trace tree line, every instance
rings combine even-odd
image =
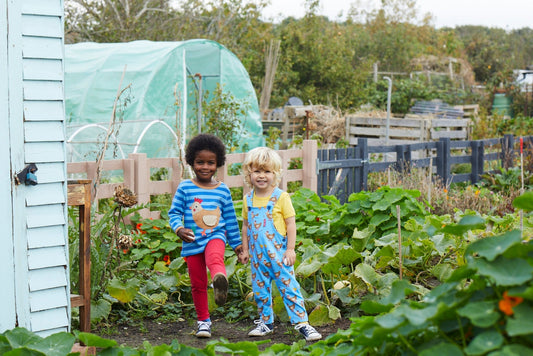
[[[267,0],[257,0],[245,3],[240,0],[65,0],[65,27],[67,43],[90,41],[99,42],[121,42],[137,40],[174,41],[201,38],[217,41],[236,54],[247,70],[259,98],[264,85],[266,56],[272,44],[279,43],[279,58],[271,94],[270,107],[283,106],[290,96],[297,96],[307,103],[331,105],[343,110],[350,110],[367,103],[383,106],[386,99],[386,83],[381,80],[373,81],[374,70],[395,75],[395,86],[402,95],[393,101],[393,109],[403,110],[413,96],[428,99],[438,97],[457,102],[470,100],[472,84],[481,84],[490,89],[500,85],[512,86],[512,69],[524,69],[533,63],[533,30],[529,28],[507,31],[503,29],[478,26],[465,26],[438,29],[433,26],[431,15],[418,14],[415,0],[382,0],[380,8],[369,10],[353,5],[344,19],[331,19],[318,15],[321,0],[305,0],[305,14],[300,18],[288,17],[277,23],[263,19],[261,15]],[[431,87],[426,84],[425,72],[454,74],[431,82]]]

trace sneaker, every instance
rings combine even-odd
[[[295,329],[301,333],[307,341],[314,341],[319,340],[323,337],[322,336],[321,334],[317,332],[315,328],[308,324],[307,324],[302,323],[295,326]]]
[[[210,338],[211,336],[211,322],[209,321],[197,321],[197,328],[196,337],[203,338]]]
[[[218,273],[214,276],[213,281],[214,295],[215,303],[220,306],[224,305],[226,301],[227,297],[228,287],[228,281],[226,276],[222,273]]]
[[[257,326],[252,330],[248,333],[248,336],[253,336],[251,337],[258,336],[264,336],[273,332],[273,327],[270,327],[261,320],[255,320],[254,322]]]

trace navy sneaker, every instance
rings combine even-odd
[[[254,337],[257,336],[264,336],[273,332],[273,327],[271,323],[270,326],[266,324],[261,320],[253,320],[256,325],[256,327],[248,333],[248,336]]]
[[[321,339],[322,335],[316,331],[317,330],[310,325],[305,323],[302,323],[295,326],[295,329],[301,333],[299,334],[302,334],[306,340],[307,341],[316,341]]]
[[[196,337],[203,338],[210,338],[211,336],[211,322],[209,321],[197,321],[197,328]]]

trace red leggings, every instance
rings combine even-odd
[[[226,271],[224,262],[225,244],[223,240],[217,238],[209,241],[203,253],[187,256],[187,262],[188,270],[191,282],[193,300],[197,314],[197,319],[201,321],[208,319],[210,317],[208,308],[207,285],[208,280],[206,267],[208,268],[212,277],[219,273],[226,275]]]

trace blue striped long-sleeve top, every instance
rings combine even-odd
[[[181,256],[185,257],[203,252],[208,242],[213,239],[217,238],[229,243],[233,249],[242,244],[240,230],[229,188],[222,182],[211,189],[197,186],[192,180],[184,180],[179,185],[173,198],[172,204],[168,213],[170,225],[173,231],[182,226],[193,230],[195,234],[195,241],[189,243],[183,241]]]

